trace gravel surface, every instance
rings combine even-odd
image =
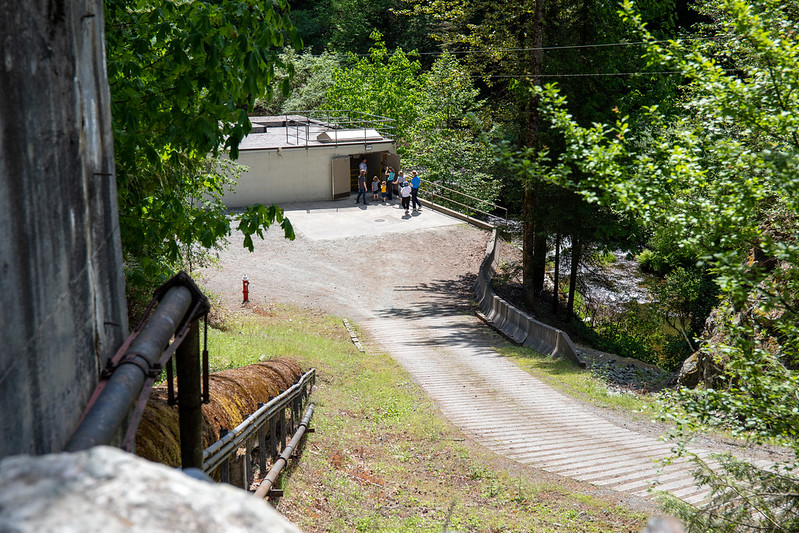
[[[484,255],[489,233],[461,223],[439,227],[415,229],[413,218],[405,225],[386,225],[383,234],[351,235],[357,231],[342,230],[343,237],[330,239],[313,239],[313,227],[295,223],[297,238],[293,241],[285,240],[280,228],[268,230],[263,241],[256,239],[253,254],[238,245],[232,245],[220,255],[217,267],[205,269],[200,275],[205,287],[218,296],[229,309],[247,309],[241,303],[243,274],[249,278],[249,305],[267,306],[276,302],[321,310],[355,320],[371,317],[380,310],[408,305],[434,294],[437,301],[447,296],[451,305],[465,311],[471,309],[474,296],[472,286]],[[354,219],[354,223],[365,225],[392,215],[401,217],[402,210],[396,205],[370,207],[378,218],[367,220]],[[425,210],[417,218],[442,215]],[[310,223],[324,225],[326,220],[318,217]],[[241,242],[241,235],[233,234],[231,243]]]

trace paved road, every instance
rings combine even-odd
[[[354,206],[351,200],[316,204],[284,206],[298,233],[298,241],[290,244],[280,239],[267,240],[253,256],[238,250],[221,257],[222,269],[235,275],[218,277],[214,292],[241,291],[237,273],[245,270],[251,274],[251,298],[257,303],[261,290],[274,299],[320,308],[349,318],[368,334],[367,349],[381,347],[406,369],[455,425],[500,455],[548,471],[649,499],[651,484],[693,503],[701,502],[706,493],[695,487],[684,461],[662,467],[655,462],[670,455],[669,446],[650,436],[639,434],[614,424],[524,372],[496,352],[489,344],[497,339],[485,334],[486,326],[467,310],[463,293],[453,298],[453,286],[468,287],[470,282],[459,269],[468,248],[474,257],[484,254],[485,235],[446,216],[427,209],[413,217],[405,217],[395,205]],[[468,268],[476,269],[479,259],[471,258]]]

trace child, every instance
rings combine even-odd
[[[410,184],[408,182],[404,182],[400,191],[402,207],[405,209],[405,214],[408,215],[409,213],[410,202],[411,190]]]
[[[388,166],[385,171],[386,180],[387,184],[387,197],[390,202],[393,198],[394,177],[395,177],[394,171],[392,167]]]
[[[380,183],[378,177],[375,175],[372,182],[373,201],[377,201],[378,199],[378,189],[379,191]]]
[[[386,200],[387,190],[387,186],[386,181],[382,181],[381,186],[381,187],[382,200],[384,204]]]

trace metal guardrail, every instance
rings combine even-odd
[[[286,144],[307,145],[312,141],[316,141],[315,135],[323,131],[331,134],[334,140],[333,144],[337,146],[339,142],[337,133],[342,130],[364,130],[363,142],[369,144],[376,140],[367,136],[367,130],[374,129],[385,137],[391,138],[396,130],[396,123],[394,119],[351,110],[311,110],[309,111],[297,111],[284,115],[286,130]],[[357,139],[348,138],[346,142],[352,142]]]
[[[294,432],[299,425],[303,407],[309,396],[315,382],[315,369],[310,369],[297,382],[282,393],[265,404],[259,404],[259,409],[231,431],[223,431],[220,440],[213,444],[203,451],[203,471],[208,475],[219,469],[220,481],[230,484],[230,471],[231,459],[235,457],[240,448],[245,448],[244,472],[242,478],[242,488],[248,490],[254,478],[250,458],[257,442],[259,449],[259,471],[265,475],[267,456],[276,461],[280,452],[286,448],[288,435]]]
[[[491,213],[453,199],[440,193],[443,190],[478,202],[478,205],[489,207],[495,210],[503,211],[506,224],[508,220],[508,212],[507,208],[480,198],[453,189],[432,181],[419,178],[421,181],[419,193],[423,198],[426,194],[428,200],[434,203],[440,203],[435,201],[437,197],[449,203],[457,205],[466,209],[466,210],[480,213],[490,217],[497,216]]]

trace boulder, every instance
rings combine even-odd
[[[699,352],[695,352],[684,361],[677,375],[677,384],[682,387],[693,388],[699,384],[702,378],[702,372],[700,372],[699,363]]]
[[[298,529],[279,514],[266,502],[241,489],[196,479],[178,470],[148,461],[112,447],[96,447],[86,451],[35,456],[12,456],[0,461],[0,531],[27,533],[57,531],[61,533],[142,533],[176,531],[184,532],[267,533],[299,533]]]

